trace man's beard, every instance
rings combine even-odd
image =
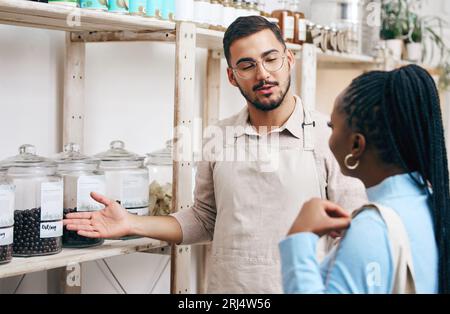
[[[288,84],[286,90],[280,92],[282,93],[280,97],[276,100],[268,104],[264,104],[260,102],[258,102],[256,98],[254,99],[253,99],[243,91],[243,90],[238,84],[238,87],[241,93],[247,101],[253,105],[256,109],[267,112],[270,111],[277,109],[283,102],[290,88],[291,80],[290,76],[289,75]],[[259,88],[267,84],[273,85],[275,86],[279,86],[279,82],[263,81],[262,81],[252,88],[253,92],[254,92]]]

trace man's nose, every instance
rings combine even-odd
[[[262,63],[257,63],[256,68],[256,79],[259,81],[268,79],[270,77],[270,73],[265,69]]]

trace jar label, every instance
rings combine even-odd
[[[40,224],[40,238],[46,238],[61,237],[63,234],[63,224],[62,219],[61,221],[53,222],[45,222]]]
[[[105,176],[82,176],[78,178],[77,187],[77,212],[92,211],[97,211],[101,210],[105,208],[103,204],[96,202],[90,195],[91,192],[96,192],[100,194],[105,195],[106,193]]]
[[[299,19],[298,22],[298,32],[299,32],[298,36],[300,41],[306,41],[307,35],[307,24],[305,19]]]
[[[285,39],[293,39],[294,37],[294,32],[295,20],[293,16],[285,16],[284,23],[284,29]]]
[[[137,215],[140,216],[145,216],[149,214],[149,209],[148,207],[144,207],[142,208],[136,208],[130,209],[127,211],[131,214]]]
[[[46,182],[41,184],[41,221],[46,221],[59,220],[63,219],[63,182]]]
[[[10,185],[2,185],[0,188],[0,227],[8,227],[14,225],[14,186]]]
[[[149,188],[148,175],[145,173],[141,174],[130,174],[126,176],[122,177],[121,203],[123,207],[128,208],[135,208],[148,207],[149,199]]]
[[[13,227],[10,227],[6,228],[1,228],[0,231],[0,246],[2,246],[9,245],[13,243]]]

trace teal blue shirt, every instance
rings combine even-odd
[[[335,294],[346,293],[391,293],[393,286],[393,276],[394,268],[385,224],[377,211],[369,210],[362,213],[355,218],[342,241],[332,264],[331,257],[333,253],[329,253],[320,266],[316,257],[316,251],[318,236],[312,233],[301,233],[290,236],[280,242],[279,247],[281,256],[283,285],[285,293],[331,293]],[[438,254],[431,213],[426,190],[418,187],[408,173],[387,178],[377,186],[367,189],[369,201],[394,209],[400,216],[409,236],[413,259],[417,293],[438,293]]]

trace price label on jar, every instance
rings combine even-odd
[[[290,16],[286,16],[285,19],[284,32],[285,30],[285,37],[287,40],[290,39],[292,40],[294,37],[295,21],[294,17]]]
[[[122,178],[122,189],[121,198],[122,206],[126,208],[134,208],[147,207],[149,202],[149,185],[148,178],[146,174],[131,174]]]
[[[300,42],[301,41],[306,41],[307,35],[307,23],[305,19],[299,19],[298,22],[298,28],[299,34],[298,34]]]
[[[47,182],[41,184],[41,221],[62,220],[63,218],[63,182]]]
[[[61,221],[57,221],[55,222],[45,222],[40,224],[40,238],[48,238],[61,237],[63,234],[63,222]]]
[[[0,246],[2,246],[9,245],[13,243],[13,227],[9,227],[7,228],[0,228]]]
[[[78,178],[77,187],[77,212],[90,211],[98,211],[103,209],[104,205],[93,200],[89,193],[96,192],[105,196],[106,192],[105,176],[82,176]]]
[[[14,186],[0,186],[0,227],[8,227],[14,224]]]

